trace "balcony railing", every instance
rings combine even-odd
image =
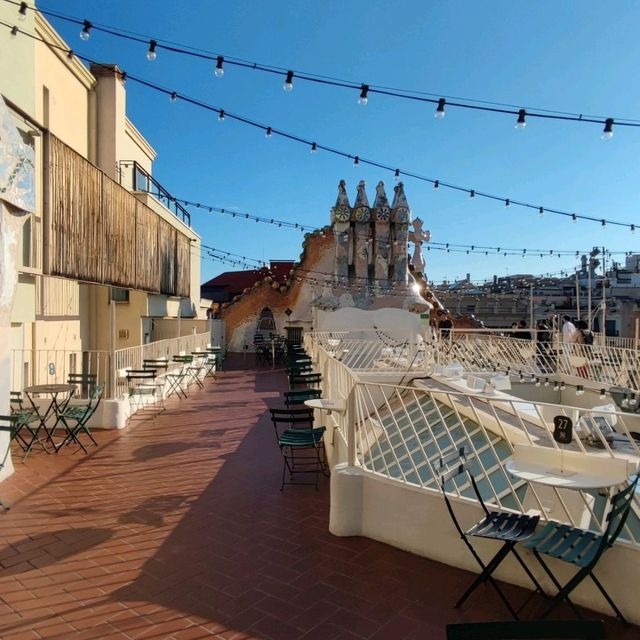
[[[333,465],[344,461],[366,473],[404,484],[412,488],[438,495],[440,490],[436,477],[437,459],[464,446],[471,452],[472,470],[486,501],[502,509],[523,512],[536,508],[543,520],[554,519],[601,532],[606,525],[606,497],[596,490],[579,491],[549,487],[540,488],[511,477],[504,468],[517,443],[554,450],[560,448],[552,436],[554,415],[565,415],[572,418],[578,430],[573,442],[566,449],[585,456],[623,458],[636,463],[640,458],[640,447],[633,433],[637,428],[637,418],[627,413],[612,411],[605,416],[615,427],[615,439],[612,443],[603,436],[595,441],[582,440],[579,434],[580,428],[603,416],[603,412],[587,408],[528,401],[503,396],[494,399],[471,394],[448,391],[443,386],[430,387],[429,380],[410,386],[366,382],[358,371],[350,369],[322,344],[326,338],[315,339],[314,334],[306,334],[305,345],[314,355],[316,369],[323,374],[323,397],[343,402],[347,410],[333,413],[332,420],[335,430],[327,440]],[[632,515],[627,522],[621,540],[640,549],[640,499],[635,495]],[[454,487],[455,494],[464,500],[475,501],[474,495],[468,483]],[[339,339],[349,342],[344,334]]]
[[[175,198],[152,176],[136,161],[128,160],[122,160],[118,162],[118,176],[120,184],[124,186],[129,186],[133,191],[146,192],[163,204],[168,209],[189,226],[191,227],[190,214],[186,208],[177,202]]]
[[[10,371],[12,391],[21,391],[24,387],[37,384],[65,383],[70,373],[84,373],[96,375],[98,384],[105,383],[104,397],[108,399],[120,398],[127,393],[127,380],[117,373],[127,368],[142,369],[144,360],[165,358],[170,361],[173,355],[188,354],[199,350],[203,351],[211,340],[210,333],[208,332],[159,341],[114,351],[60,350],[42,350],[14,349],[11,353]]]

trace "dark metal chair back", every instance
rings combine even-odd
[[[454,624],[446,625],[447,640],[606,640],[607,636],[604,624],[601,620],[528,620],[526,621],[510,621]]]

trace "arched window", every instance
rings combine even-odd
[[[272,311],[268,308],[264,308],[261,312],[257,327],[257,332],[266,333],[275,333],[276,329],[274,317]]]

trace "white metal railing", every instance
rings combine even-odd
[[[111,366],[111,353],[107,351],[65,350],[50,349],[46,350],[12,349],[10,356],[10,382],[12,391],[20,391],[28,386],[40,384],[66,383],[70,373],[84,373],[96,375],[97,383],[106,385],[105,394],[109,393],[109,386]]]
[[[458,360],[469,371],[477,370],[506,369],[531,375],[544,376],[552,373],[586,379],[606,386],[615,385],[640,391],[640,351],[597,344],[590,345],[559,342],[541,342],[502,336],[492,333],[465,332],[457,330],[438,341],[437,354],[439,363],[446,365]]]
[[[640,446],[636,438],[640,428],[640,415],[534,402],[503,396],[492,397],[444,391],[441,387],[429,387],[429,381],[412,386],[403,386],[363,381],[360,371],[352,370],[332,352],[324,348],[313,337],[307,336],[307,345],[315,350],[316,366],[323,375],[323,396],[333,399],[346,399],[347,410],[337,419],[337,430],[342,438],[348,462],[361,468],[364,472],[379,475],[430,492],[440,491],[436,478],[435,467],[438,458],[464,446],[471,452],[472,470],[486,501],[503,509],[525,512],[532,508],[538,509],[544,519],[558,520],[599,531],[603,530],[607,497],[596,491],[581,491],[536,486],[513,478],[503,469],[516,444],[559,449],[552,436],[554,416],[564,415],[573,419],[576,437],[566,450],[587,456],[624,458],[629,461],[629,471],[640,462]],[[622,539],[640,548],[640,502],[636,495],[632,515],[626,524]],[[463,483],[450,489],[461,498],[475,500],[471,487]],[[610,435],[602,428],[588,429],[595,424],[602,424],[603,417],[612,428]],[[342,336],[342,343],[350,342]]]
[[[327,354],[342,362],[351,370],[360,372],[403,371],[423,371],[433,359],[433,351],[431,345],[423,341],[420,336],[413,340],[396,340],[382,331],[372,330],[364,330],[353,332],[306,333],[306,343],[311,353],[316,354],[316,347],[325,350]]]
[[[164,359],[170,361],[174,355],[184,354],[189,355],[194,352],[203,351],[211,341],[210,333],[206,332],[153,342],[142,345],[116,350],[113,359],[114,365],[112,371],[113,381],[112,385],[115,390],[115,397],[126,392],[127,386],[126,378],[118,374],[127,369],[142,369],[145,360]]]

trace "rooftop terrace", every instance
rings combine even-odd
[[[461,611],[451,606],[471,578],[469,573],[363,538],[339,538],[328,533],[329,480],[323,479],[319,493],[309,486],[280,488],[281,461],[266,406],[277,405],[286,385],[285,372],[248,369],[249,361],[228,359],[225,372],[183,401],[167,401],[167,411],[158,417],[134,418],[127,430],[97,432],[100,446],[85,457],[67,447],[56,455],[33,454],[24,465],[17,461],[15,474],[0,486],[0,495],[12,508],[0,517],[0,636],[5,640],[24,638],[97,638],[333,640],[444,638],[446,623],[502,619],[508,615],[491,589],[475,594]],[[608,621],[609,637],[620,640],[639,637],[639,629]],[[515,604],[524,603],[529,593],[507,584],[504,589]],[[524,615],[532,617],[542,609],[542,599],[529,602]]]

